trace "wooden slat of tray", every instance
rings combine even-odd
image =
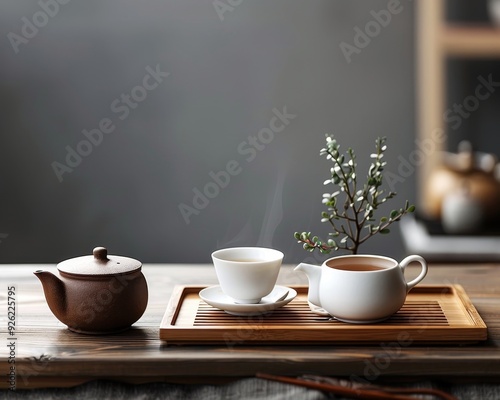
[[[444,344],[462,344],[478,342],[487,338],[487,328],[461,285],[450,285],[428,286],[422,285],[416,287],[409,293],[402,309],[388,320],[374,324],[348,324],[311,312],[307,300],[307,286],[293,286],[298,294],[294,300],[285,306],[264,315],[250,316],[235,316],[210,306],[201,300],[198,294],[204,287],[198,286],[176,286],[160,326],[159,336],[169,345],[189,344],[193,345],[208,344],[244,345],[253,344],[370,344],[388,341],[395,341],[405,345],[429,343]]]

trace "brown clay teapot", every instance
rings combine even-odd
[[[59,276],[40,270],[33,272],[41,281],[48,305],[53,314],[72,331],[89,334],[103,334],[119,332],[128,328],[140,318],[146,309],[148,298],[148,290],[145,278],[141,271],[142,264],[137,260],[131,258],[107,254],[106,247],[96,247],[93,251],[93,255],[78,257],[61,262],[57,265]]]
[[[499,167],[495,156],[491,154],[473,152],[470,143],[465,141],[460,143],[458,153],[443,153],[442,165],[432,171],[426,186],[427,209],[430,218],[442,219],[443,204],[448,196],[466,195],[472,204],[477,204],[486,219],[499,218],[500,188],[500,183],[496,176]]]

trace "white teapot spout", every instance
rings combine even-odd
[[[319,286],[321,277],[322,269],[320,266],[305,263],[301,263],[293,269],[296,271],[302,271],[307,275],[309,283],[308,297],[308,301],[316,306],[321,307],[319,296]]]

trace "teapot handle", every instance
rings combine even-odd
[[[418,255],[410,255],[403,259],[400,263],[400,267],[404,275],[405,267],[412,262],[419,262],[422,269],[420,273],[416,278],[409,282],[407,282],[407,292],[409,291],[425,277],[428,271],[427,263],[424,258]]]

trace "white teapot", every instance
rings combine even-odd
[[[322,308],[333,317],[341,321],[352,323],[372,323],[385,320],[395,313],[403,306],[408,292],[427,275],[427,263],[421,256],[415,255],[408,256],[400,262],[388,257],[369,255],[348,255],[328,259],[320,266],[302,263],[297,266],[294,270],[303,271],[307,275],[309,282],[308,301],[314,305]],[[407,282],[404,276],[405,267],[412,262],[419,262],[422,268],[420,274],[413,281]]]

